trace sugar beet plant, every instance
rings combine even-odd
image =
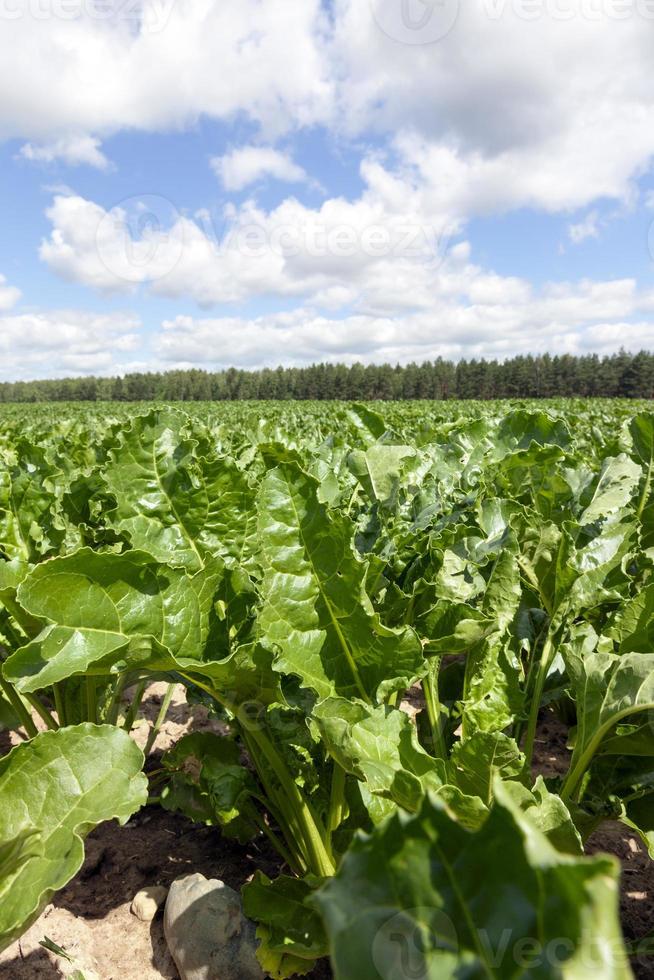
[[[604,820],[623,820],[654,854],[654,577],[654,415],[621,405],[560,403],[548,406],[390,406],[382,415],[367,406],[274,407],[261,422],[256,407],[184,412],[164,407],[131,418],[75,413],[55,422],[38,410],[27,430],[8,414],[2,426],[0,491],[2,684],[0,715],[6,726],[22,727],[24,741],[0,760],[0,946],[15,939],[82,864],[84,835],[102,819],[127,819],[150,797],[241,842],[264,837],[279,856],[280,874],[274,881],[259,873],[244,889],[245,912],[258,923],[259,957],[267,976],[305,975],[325,956],[339,980],[405,980],[409,977],[631,977],[618,919],[618,868],[614,858],[584,855],[584,842]],[[180,684],[224,721],[224,735],[191,732],[166,754],[147,788],[142,755],[128,735],[145,683],[153,678]],[[569,726],[570,762],[562,777],[538,776],[539,715],[552,710]],[[123,692],[136,686],[136,702],[123,718]]]

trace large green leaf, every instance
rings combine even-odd
[[[28,847],[0,878],[0,949],[6,947],[30,925],[57,891],[75,875],[83,863],[84,853],[83,838],[99,823],[116,817],[122,824],[147,800],[147,780],[141,772],[144,756],[126,733],[116,727],[84,725],[41,734],[0,760],[0,852],[34,834],[34,853]]]
[[[136,419],[122,431],[104,469],[104,478],[116,501],[116,507],[110,516],[114,527],[127,533],[134,547],[147,551],[159,560],[184,567],[192,572],[203,568],[209,558],[218,554],[242,560],[249,557],[249,547],[255,528],[254,493],[244,472],[230,458],[210,452],[209,444],[200,442],[190,432],[187,417],[173,409],[158,409]]]
[[[642,472],[640,467],[624,454],[617,457],[604,460],[601,471],[593,487],[592,497],[579,517],[580,524],[589,524],[618,512],[630,502],[641,478]]]
[[[383,626],[365,591],[367,565],[354,554],[352,543],[353,528],[345,515],[331,515],[318,498],[318,482],[291,462],[272,469],[263,480],[259,496],[259,528],[264,576],[261,586],[263,603],[258,622],[264,642],[276,652],[276,670],[296,675],[322,698],[335,694],[367,700],[382,700],[396,690],[405,689],[425,668],[420,643],[411,628],[391,629]]]
[[[419,813],[409,816],[398,812],[369,835],[357,837],[335,877],[321,888],[312,900],[322,912],[330,944],[335,980],[400,980],[408,974],[431,980],[462,977],[512,979],[518,977],[571,980],[620,980],[631,976],[621,938],[618,916],[618,864],[609,857],[582,858],[558,853],[498,784],[492,811],[482,828],[473,834],[457,824],[436,799],[426,798]]]
[[[50,621],[38,637],[10,657],[4,665],[4,675],[24,692],[35,691],[73,675],[102,667],[105,672],[116,663],[126,659],[132,667],[152,662],[154,645],[181,661],[200,657],[209,632],[209,615],[221,569],[206,569],[191,579],[182,569],[174,569],[156,562],[148,553],[133,551],[118,555],[82,549],[76,553],[38,565],[20,584],[17,594],[20,606],[31,615]]]

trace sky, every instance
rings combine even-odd
[[[441,357],[505,358],[520,353],[599,353],[654,347],[654,0],[0,0],[0,380],[153,370],[300,365],[321,361],[406,363]]]

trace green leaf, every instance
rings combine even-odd
[[[407,465],[406,461],[416,457],[416,451],[411,446],[375,444],[365,451],[355,450],[350,453],[347,462],[348,467],[364,489],[372,502],[379,504],[385,511],[393,510],[396,505],[401,484]]]
[[[451,765],[453,772],[453,780],[466,795],[480,797],[486,805],[490,805],[492,798],[492,788],[497,775],[503,779],[523,778],[525,770],[525,758],[513,739],[500,732],[484,732],[478,731],[470,738],[455,745],[451,757]]]
[[[367,565],[355,556],[352,545],[353,526],[343,514],[331,515],[318,498],[318,482],[291,462],[271,470],[263,480],[259,496],[259,528],[264,576],[261,586],[263,602],[258,621],[263,642],[275,652],[275,669],[282,673],[293,674],[322,698],[335,694],[367,700],[382,700],[397,690],[406,689],[425,667],[419,640],[411,628],[387,629],[373,610],[365,590]]]
[[[359,835],[346,855],[335,878],[325,884],[312,900],[321,911],[328,935],[335,980],[377,980],[381,977],[404,977],[409,966],[413,975],[441,980],[458,977],[507,979],[519,976],[568,980],[620,980],[631,977],[618,922],[618,863],[607,857],[582,858],[558,853],[497,784],[493,810],[482,828],[473,834],[459,826],[435,799],[426,798],[419,813],[411,816],[398,813],[376,828],[372,836]]]
[[[144,756],[126,733],[116,727],[86,725],[46,732],[17,747],[0,761],[0,847],[11,845],[21,836],[38,833],[39,852],[28,857],[0,880],[0,950],[10,944],[35,920],[56,891],[64,886],[80,869],[84,856],[83,838],[99,823],[116,817],[123,824],[147,800],[147,780],[141,772]]]
[[[654,651],[654,583],[641,589],[636,596],[626,600],[615,613],[605,631],[606,635],[617,641],[619,653],[628,653],[632,652],[647,653]]]
[[[549,792],[542,777],[539,776],[531,790],[516,780],[503,782],[503,790],[520,809],[531,823],[542,833],[559,852],[576,855],[584,854],[582,840],[569,811],[558,795]]]
[[[248,557],[255,528],[254,493],[245,474],[231,459],[210,452],[210,447],[191,435],[188,418],[175,410],[168,408],[155,410],[133,420],[121,433],[104,469],[104,478],[117,503],[109,518],[115,528],[128,534],[134,548],[147,551],[160,561],[184,567],[193,572],[203,568],[211,557],[218,555],[244,560]]]
[[[424,647],[426,655],[443,654],[453,654],[469,650],[496,628],[495,621],[467,603],[456,603],[449,600],[440,599],[426,612],[416,617],[417,627],[426,641]]]
[[[260,943],[257,956],[268,977],[281,978],[304,975],[313,969],[316,960],[328,955],[328,946],[320,914],[306,902],[321,883],[322,879],[300,879],[282,876],[273,881],[261,872],[257,872],[251,882],[245,885],[242,891],[244,914],[259,923],[257,933]]]
[[[444,763],[433,758],[420,747],[414,727],[405,712],[382,705],[372,708],[360,702],[334,698],[320,702],[313,710],[312,719],[317,726],[326,749],[343,769],[363,781],[369,793],[400,805],[409,810],[417,810],[425,793],[431,789],[437,791],[448,781]],[[378,820],[392,808],[376,807],[370,815],[373,820]]]
[[[500,422],[494,440],[493,458],[499,459],[511,452],[529,449],[533,442],[542,446],[557,446],[565,450],[571,443],[571,435],[566,423],[541,411],[531,412],[520,409],[508,413]]]
[[[358,436],[366,445],[370,445],[377,440],[382,438],[387,431],[387,427],[385,422],[381,415],[362,403],[353,403],[348,407],[346,415]]]
[[[105,672],[123,658],[129,659],[131,665],[145,665],[153,657],[153,642],[179,659],[199,657],[207,638],[213,595],[222,572],[220,568],[208,569],[191,578],[181,570],[161,565],[145,552],[133,551],[118,555],[82,549],[68,556],[51,560],[36,567],[18,587],[18,601],[27,612],[50,622],[38,637],[10,657],[4,665],[4,675],[22,692],[32,692],[73,675],[101,668]],[[162,653],[161,665],[165,670],[166,658]]]
[[[220,826],[226,836],[235,838],[244,843],[256,836],[257,828],[247,809],[251,797],[257,794],[257,787],[252,773],[241,763],[239,746],[228,738],[205,732],[196,732],[183,737],[162,758],[162,767],[171,774],[161,794],[163,808],[182,812],[194,821]]]
[[[600,641],[590,626],[579,626],[575,631],[571,641],[563,645],[562,652],[572,683],[576,702],[577,724],[575,747],[563,793],[564,800],[574,792],[604,740],[619,722],[641,711],[654,709],[654,654],[630,653],[618,655],[612,652],[607,641]]]
[[[585,508],[579,519],[581,525],[589,524],[618,512],[630,502],[641,478],[641,468],[624,454],[617,457],[607,459],[603,461],[601,472],[594,487],[592,499]]]

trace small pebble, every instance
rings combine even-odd
[[[135,895],[130,907],[130,911],[140,920],[144,922],[148,922],[152,921],[166,900],[168,892],[167,888],[160,886],[150,886],[141,890]]]

